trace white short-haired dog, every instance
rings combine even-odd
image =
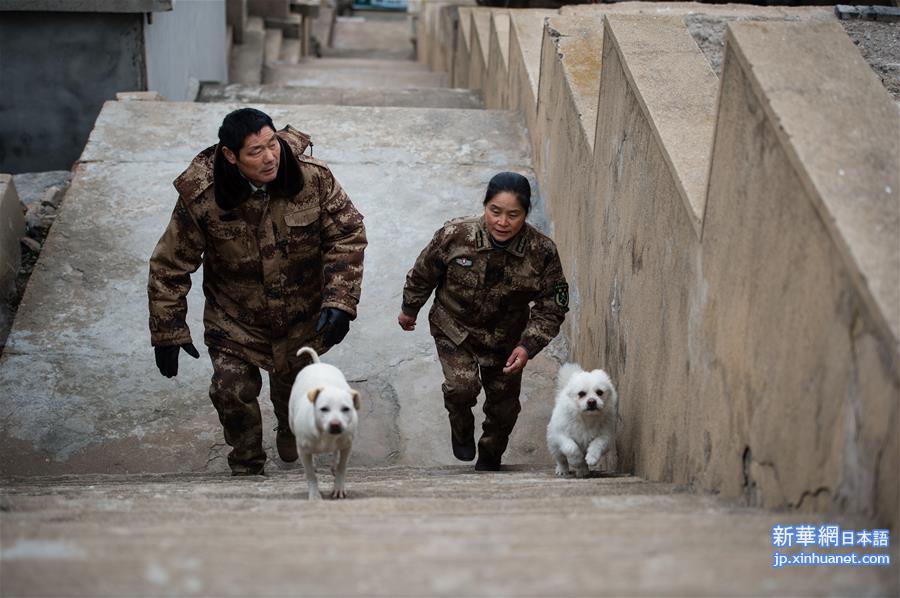
[[[297,356],[307,352],[314,362],[305,367],[298,373],[292,388],[289,404],[289,425],[296,439],[298,451],[303,464],[308,485],[308,497],[311,501],[320,499],[314,461],[314,454],[330,452],[334,453],[334,485],[331,498],[345,498],[344,480],[353,440],[357,427],[360,398],[358,392],[350,388],[344,376],[339,369],[332,365],[321,363],[315,350],[306,346],[297,351]]]
[[[556,475],[563,476],[569,473],[571,467],[579,478],[588,476],[591,467],[595,467],[614,439],[617,415],[617,393],[607,373],[600,369],[585,371],[578,364],[567,363],[560,367],[555,405],[547,429],[547,442],[549,451],[556,462]]]

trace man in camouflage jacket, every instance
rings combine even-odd
[[[311,345],[320,354],[344,338],[360,297],[366,236],[362,217],[325,164],[304,154],[311,139],[289,126],[277,133],[270,117],[255,109],[240,109],[227,116],[219,133],[220,142],[200,153],[173,183],[179,196],[171,218],[150,259],[149,298],[151,340],[161,373],[169,377],[176,375],[179,348],[198,358],[186,320],[190,275],[203,265],[205,343],[208,347],[214,371],[209,393],[224,429],[226,441],[233,449],[227,458],[233,474],[262,474],[266,456],[262,446],[262,423],[257,397],[262,385],[260,368],[269,372],[271,396],[278,424],[277,447],[282,460],[297,460],[296,446],[288,425],[288,401],[292,382],[304,363],[294,355],[298,348]]]
[[[485,220],[483,216],[453,220],[437,231],[407,275],[401,311],[413,323],[403,328],[411,330],[419,311],[435,289],[435,299],[429,314],[430,331],[434,338],[445,379],[442,388],[451,426],[454,454],[464,461],[474,457],[473,439],[474,421],[472,410],[483,385],[485,394],[483,433],[478,443],[478,469],[497,470],[520,410],[519,397],[523,369],[511,363],[518,350],[525,349],[524,360],[531,359],[557,335],[568,308],[568,288],[554,242],[528,223],[505,247],[493,244]]]

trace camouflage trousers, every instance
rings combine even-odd
[[[519,395],[521,387],[522,371],[512,374],[502,373],[503,366],[492,366],[480,365],[476,354],[465,341],[460,346],[443,336],[435,335],[435,342],[444,377],[442,387],[445,407],[448,412],[453,440],[460,444],[468,444],[474,436],[474,417],[472,409],[476,404],[480,389],[484,388],[486,398],[483,407],[485,418],[482,427],[482,435],[478,442],[478,457],[498,461],[504,452],[520,411]]]
[[[228,462],[233,474],[262,474],[267,457],[262,445],[263,436],[262,420],[258,399],[262,386],[262,376],[258,367],[232,355],[210,348],[209,352],[213,367],[213,374],[209,394],[224,430],[225,441],[232,449],[228,456]],[[298,369],[287,374],[269,373],[270,395],[279,428],[289,426],[288,408],[291,389]]]

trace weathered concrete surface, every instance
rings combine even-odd
[[[471,22],[470,28],[471,32],[468,83],[470,89],[481,91],[483,96],[488,63],[490,47],[490,14],[496,9],[484,8],[473,8],[470,14]]]
[[[405,15],[382,15],[368,14],[365,16],[337,17],[334,25],[332,47],[339,51],[351,53],[357,51],[369,58],[398,59],[410,59],[415,57],[410,38],[410,29]]]
[[[468,8],[475,6],[476,0],[453,0],[449,2],[442,2],[430,0],[422,3],[421,14],[418,21],[421,27],[420,38],[424,35],[425,39],[424,46],[420,45],[419,60],[435,71],[446,71],[453,75],[455,47],[461,19],[469,20],[468,13],[462,12]]]
[[[451,83],[454,88],[468,88],[469,73],[471,54],[471,34],[472,26],[471,7],[458,7],[458,25],[450,74],[451,76]]]
[[[0,470],[7,474],[225,470],[225,449],[216,415],[206,396],[211,369],[208,360],[182,359],[179,377],[169,381],[156,372],[147,330],[146,293],[147,259],[170,215],[176,197],[170,183],[198,151],[213,141],[222,118],[236,105],[153,102],[107,103],[84,151],[66,201],[36,267],[0,367]],[[524,132],[514,113],[492,111],[262,105],[279,126],[289,123],[313,135],[316,157],[326,160],[365,216],[369,235],[362,303],[347,340],[327,355],[327,360],[340,366],[365,398],[354,462],[359,465],[395,463],[439,464],[452,462],[440,388],[441,374],[426,326],[404,334],[396,324],[403,281],[418,252],[447,218],[480,211],[485,184],[500,169],[529,173],[530,158]],[[549,416],[556,362],[549,350],[530,364],[523,395],[524,409],[507,457],[510,463],[547,463],[543,429]],[[200,279],[189,297],[189,322],[197,343],[202,337]],[[265,442],[270,454],[274,423],[265,390],[261,399],[267,424]],[[136,138],[128,124],[142,122],[142,135]]]
[[[247,27],[243,33],[243,40],[241,44],[236,44],[231,47],[228,71],[228,83],[255,85],[261,84],[265,49],[265,33],[263,20],[256,15],[248,19]]]
[[[416,55],[417,61],[431,68],[433,55],[438,51],[437,49],[440,42],[440,38],[438,34],[438,24],[440,16],[440,9],[448,4],[446,2],[429,1],[421,3],[422,5],[416,20],[417,32]]]
[[[692,423],[689,408],[692,397],[692,323],[701,295],[696,285],[700,240],[680,182],[684,175],[669,154],[671,136],[692,137],[692,128],[709,124],[709,137],[696,140],[709,152],[715,106],[716,80],[680,18],[607,17],[603,36],[602,73],[593,168],[587,201],[563,204],[553,215],[558,238],[564,239],[578,291],[577,314],[571,325],[573,351],[576,359],[591,367],[604,367],[619,386],[620,400],[619,466],[625,471],[639,471],[651,478],[688,482],[687,451],[682,444],[705,429]],[[708,161],[691,165],[702,173],[708,168]],[[667,89],[678,89],[671,97],[659,92]],[[706,100],[706,115],[699,109]],[[570,239],[560,231],[572,231]],[[683,98],[684,107],[673,99]]]
[[[897,175],[897,112],[836,24],[757,23],[742,25],[731,62],[726,58],[707,208],[701,247],[686,174],[694,171],[695,189],[704,188],[704,135],[696,135],[715,89],[696,54],[672,52],[672,60],[691,60],[693,70],[678,69],[648,51],[667,35],[652,30],[653,20],[607,16],[594,162],[593,202],[571,222],[592,219],[592,231],[576,232],[593,264],[589,273],[573,264],[581,298],[578,328],[571,339],[575,357],[606,367],[618,382],[621,397],[620,467],[651,478],[691,483],[729,495],[742,494],[766,506],[853,511],[887,524],[897,524],[898,446],[888,430],[898,424],[898,364],[895,339],[875,301],[867,301],[858,266],[848,259],[844,247],[881,253],[883,265],[896,258],[896,234],[880,236],[896,227],[897,202],[885,192]],[[694,136],[697,153],[681,145],[682,164],[666,155]],[[865,245],[847,240],[864,226],[871,236]],[[865,280],[883,282],[893,274],[875,268]],[[671,110],[668,93],[680,98],[696,97]],[[695,112],[689,120],[678,117],[685,107]],[[659,66],[675,76],[652,72]],[[879,225],[864,224],[877,215]],[[845,109],[862,103],[863,111]]]
[[[0,348],[4,345],[12,323],[12,314],[8,301],[16,294],[16,281],[20,267],[21,257],[20,239],[25,235],[25,223],[22,210],[22,204],[19,199],[13,177],[8,174],[0,174]]]
[[[390,72],[389,77],[383,72],[362,68],[333,69],[328,67],[322,68],[306,65],[292,65],[282,64],[275,66],[266,66],[264,70],[263,83],[274,84],[309,87],[323,86],[330,87],[409,89],[435,87],[447,87],[448,77],[447,73],[415,70],[402,70],[406,63],[400,62],[396,71]],[[416,63],[410,63],[411,68]]]
[[[551,468],[518,468],[497,474],[475,474],[460,466],[441,468],[351,468],[348,477],[349,500],[308,503],[299,471],[242,480],[210,475],[98,476],[4,480],[0,509],[4,538],[0,559],[4,596],[120,596],[129,595],[276,596],[556,596],[897,595],[896,563],[890,567],[771,567],[774,552],[797,553],[772,547],[770,530],[774,525],[839,524],[846,529],[862,529],[855,523],[744,508],[714,497],[678,493],[678,488],[628,477],[595,477],[583,480],[554,478]],[[321,469],[323,488],[330,488],[331,476]],[[844,551],[817,548],[820,555]]]
[[[490,109],[508,109],[509,97],[509,51],[510,29],[510,12],[493,11],[490,18],[489,49],[487,60],[487,69],[485,77],[484,94],[485,106]]]
[[[15,287],[15,281],[19,268],[21,252],[20,247],[20,238],[25,235],[25,223],[21,204],[12,175],[6,174],[0,174],[0,303],[6,301]],[[2,328],[2,320],[0,320],[0,328]]]
[[[508,108],[520,113],[531,136],[533,148],[539,147],[535,135],[537,131],[536,121],[537,117],[538,92],[541,70],[541,52],[544,22],[547,17],[557,15],[556,11],[546,10],[517,10],[510,12],[510,29],[508,90],[509,94]]]
[[[896,527],[900,521],[900,451],[896,431],[900,416],[900,370],[896,331],[900,219],[900,118],[893,102],[837,24],[738,23],[730,25],[703,237],[704,301],[699,307],[705,351],[700,367],[700,402],[692,412],[707,421],[711,459],[703,463],[699,438],[694,437],[689,453],[700,485],[734,495],[746,486],[763,505],[846,510],[862,513]]]
[[[432,51],[430,55],[429,67],[435,71],[445,71],[452,74],[453,45],[455,41],[458,15],[458,7],[454,2],[441,5],[431,3],[434,8],[426,8],[426,11],[437,9],[436,18],[430,22],[434,28],[432,35],[436,43],[432,44]],[[474,0],[469,0],[469,4],[474,4]]]
[[[93,122],[105,100],[113,97],[117,91],[146,88],[146,73],[142,31],[143,14],[108,14],[60,12],[4,12],[0,21],[0,160],[0,171],[13,174],[46,170],[70,169],[88,137]]]
[[[570,284],[570,303],[572,316],[565,323],[574,347],[578,345],[584,321],[579,315],[582,302],[589,301],[590,280],[597,273],[594,264],[596,257],[586,239],[594,238],[594,212],[600,199],[591,195],[594,129],[596,125],[598,94],[603,37],[602,19],[590,17],[549,17],[541,52],[540,86],[534,128],[530,130],[534,150],[534,166],[545,192],[557,243]]]
[[[420,108],[451,108],[478,109],[484,107],[479,95],[469,89],[433,88],[389,89],[325,87],[304,87],[273,85],[252,86],[248,85],[203,85],[197,101],[210,102],[246,102],[303,105],[315,104],[326,105],[415,107]]]
[[[146,81],[144,89],[159,91],[168,100],[183,101],[194,101],[201,81],[228,82],[229,70],[228,66],[229,50],[227,43],[226,7],[223,1],[217,2],[173,2],[171,10],[156,12],[150,22],[145,17],[142,34],[144,39],[146,59]]]
[[[292,64],[296,64],[300,62],[302,58],[302,40],[298,38],[286,38],[282,37],[278,60],[285,63]]]
[[[264,46],[264,64],[270,64],[275,63],[281,60],[281,52],[284,35],[283,31],[280,29],[267,28],[265,31]]]
[[[669,16],[695,14],[701,14],[721,16],[751,16],[786,19],[820,20],[835,20],[832,7],[822,6],[760,6],[745,4],[711,4],[695,2],[641,2],[623,2],[612,5],[567,5],[560,8],[560,14],[564,16],[593,16],[605,14],[640,14],[654,16]]]
[[[378,58],[313,58],[308,57],[297,63],[304,67],[335,70],[351,69],[356,70],[365,69],[369,70],[382,71],[386,70],[394,72],[429,72],[428,67],[411,60],[401,60]]]

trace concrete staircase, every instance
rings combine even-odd
[[[305,484],[298,473],[236,479],[221,475],[193,474],[122,476],[95,475],[23,479],[7,485],[1,504],[3,519],[3,596],[193,596],[619,596],[828,595],[890,594],[892,568],[771,568],[770,529],[774,523],[815,522],[814,518],[729,507],[714,497],[691,495],[671,486],[622,476],[559,481],[548,467],[517,466],[498,474],[478,475],[465,466],[428,468],[396,467],[351,469],[348,479],[349,500],[312,503],[305,501]],[[321,474],[324,490],[330,488],[330,476]]]
[[[414,107],[433,108],[482,108],[483,102],[475,91],[450,88],[449,74],[442,72],[435,72],[413,60],[405,15],[372,15],[365,17],[337,17],[332,34],[333,44],[322,46],[323,58],[301,57],[298,40],[283,36],[279,29],[264,29],[263,18],[251,17],[242,44],[233,47],[229,85],[207,84],[201,90],[197,100],[207,102],[261,102],[268,103]]]
[[[476,95],[439,86],[440,77],[410,62],[384,62],[402,51],[383,46],[376,57],[358,58],[363,51],[337,34],[332,58],[300,60],[282,37],[257,30],[261,58],[241,57],[260,81],[203,89],[203,103],[111,102],[104,107],[79,162],[72,185],[24,299],[0,367],[0,469],[1,595],[443,596],[892,594],[897,590],[896,567],[773,568],[772,526],[831,523],[858,530],[862,523],[799,513],[775,513],[631,476],[609,473],[582,480],[556,478],[543,442],[556,368],[568,352],[564,337],[530,363],[522,394],[523,410],[501,473],[479,474],[452,459],[440,390],[440,371],[426,327],[402,334],[395,322],[404,275],[434,230],[450,217],[478,211],[487,180],[499,170],[518,170],[534,178],[527,134],[517,113],[479,109]],[[271,114],[278,127],[289,123],[313,136],[316,157],[326,160],[366,218],[369,240],[362,304],[347,340],[326,355],[365,396],[348,482],[349,501],[306,502],[302,468],[270,460],[266,478],[229,478],[221,429],[205,394],[211,369],[207,360],[183,359],[178,379],[166,380],[156,372],[146,330],[146,261],[170,214],[176,195],[170,184],[195,153],[214,142],[217,126],[237,102],[252,102]],[[201,338],[201,295],[191,292],[189,322],[196,339]],[[540,197],[533,218],[537,227],[549,228]],[[265,422],[275,423],[264,389],[260,402]],[[332,481],[323,462],[319,474],[325,492]],[[274,456],[274,433],[266,431],[265,449]],[[137,123],[140,135],[123,135]],[[409,87],[415,79],[435,85]]]

